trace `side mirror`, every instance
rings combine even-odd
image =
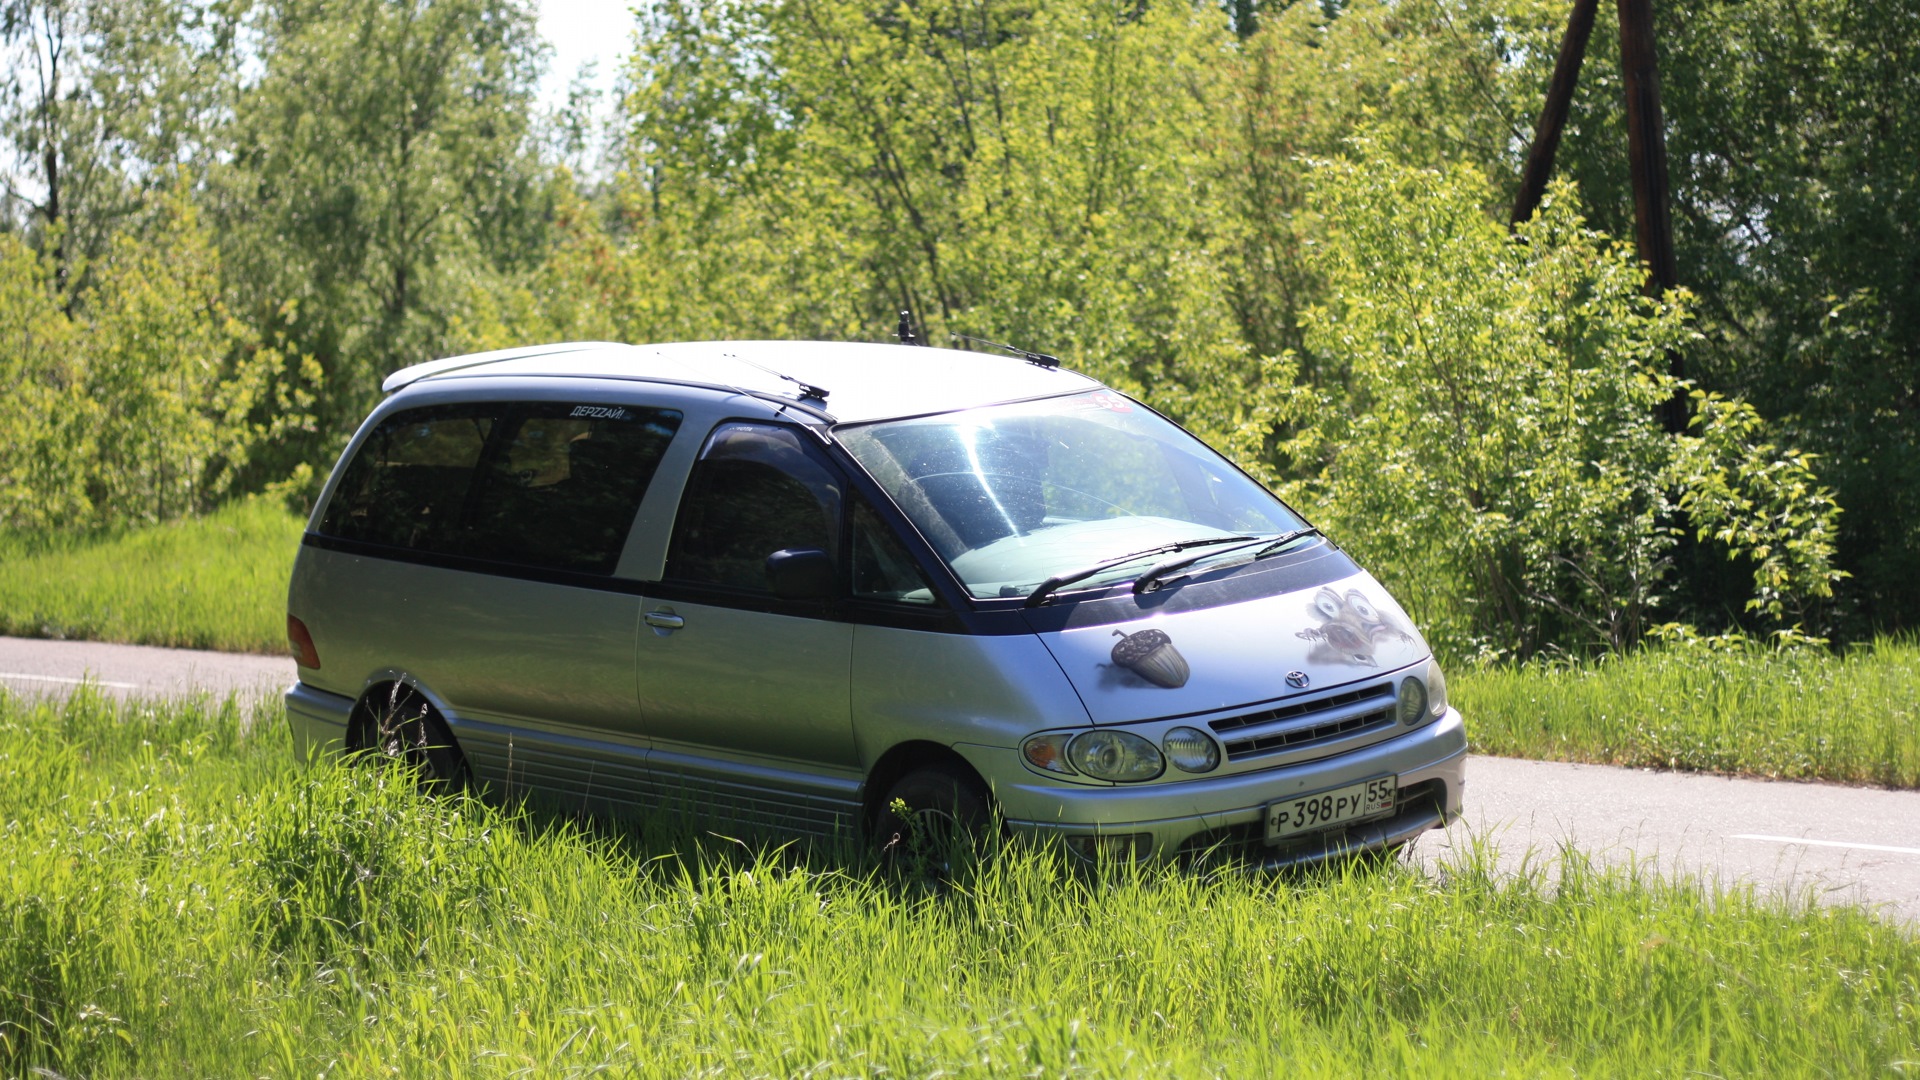
[[[777,551],[768,556],[765,566],[769,587],[778,599],[793,601],[824,601],[834,597],[837,587],[835,564],[828,553],[818,548],[790,548]]]

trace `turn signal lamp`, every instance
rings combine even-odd
[[[1036,736],[1027,740],[1022,747],[1022,753],[1028,763],[1035,768],[1050,772],[1071,775],[1075,771],[1066,759],[1065,746],[1068,740],[1068,735],[1055,734]]]

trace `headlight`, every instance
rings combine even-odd
[[[1417,725],[1427,719],[1428,696],[1426,688],[1419,679],[1409,676],[1402,681],[1399,692],[1399,710],[1401,722],[1409,726]]]
[[[1182,726],[1168,731],[1163,740],[1163,747],[1167,756],[1178,769],[1191,773],[1204,773],[1216,768],[1220,761],[1220,751],[1217,743],[1198,729]]]
[[[1436,719],[1444,715],[1448,707],[1448,699],[1445,679],[1437,660],[1430,660],[1427,672],[1427,685],[1430,713]]]
[[[1138,782],[1154,779],[1164,771],[1165,763],[1161,754],[1148,739],[1128,732],[1113,730],[1094,730],[1075,735],[1067,745],[1067,760],[1076,769],[1096,778],[1118,782]]]

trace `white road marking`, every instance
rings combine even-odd
[[[18,673],[0,672],[0,680],[21,680],[58,683],[72,685],[86,684],[121,689],[136,689],[138,684],[90,678],[77,678]]]
[[[1755,840],[1789,844],[1795,844],[1916,855],[1920,855],[1920,848],[1903,847],[1871,844],[1818,840],[1811,839],[1753,834],[1734,834],[1733,839]]]

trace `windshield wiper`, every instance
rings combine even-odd
[[[1320,535],[1320,529],[1308,526],[1286,532],[1277,537],[1271,542],[1256,552],[1255,559],[1263,559],[1275,554],[1288,545],[1307,536]]]
[[[1137,594],[1154,591],[1160,587],[1160,579],[1166,574],[1214,556],[1229,553],[1235,549],[1231,548],[1226,551],[1208,551],[1167,560],[1157,564],[1136,578],[1132,590]],[[1319,530],[1310,526],[1285,532],[1274,538],[1249,538],[1249,543],[1240,546],[1246,547],[1256,543],[1265,544],[1252,556],[1256,561],[1277,553],[1286,546],[1306,536],[1318,534]]]
[[[1112,558],[1072,571],[1054,575],[1043,581],[1025,600],[1023,607],[1037,607],[1052,593],[1062,587],[1088,578],[1107,570],[1150,556],[1186,550],[1190,548],[1223,544],[1259,542],[1263,537],[1232,535],[1188,540],[1161,545]]]

